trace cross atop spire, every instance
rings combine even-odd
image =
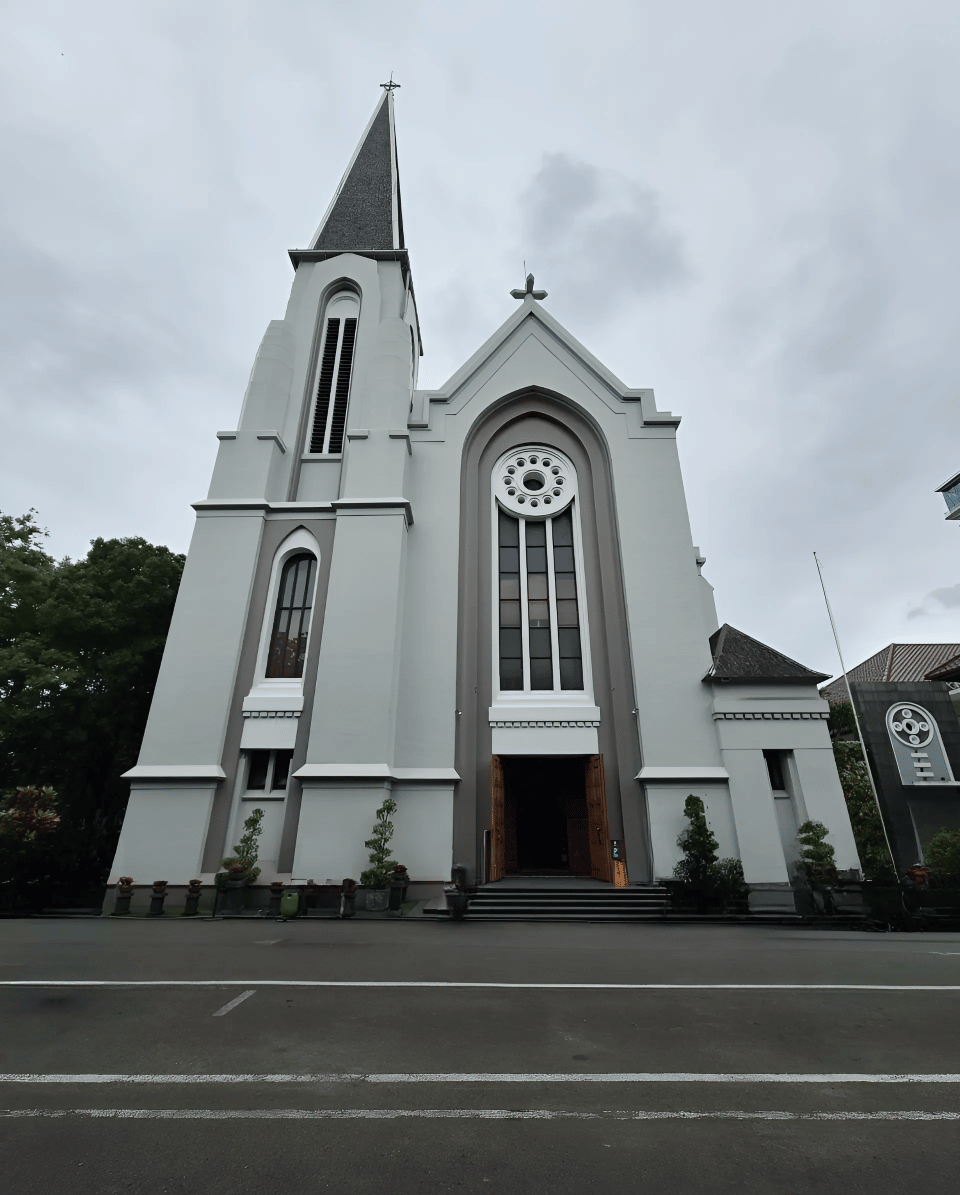
[[[382,86],[384,91],[352,157],[331,203],[310,243],[310,249],[348,251],[404,249],[404,244],[395,133],[393,91],[400,85],[392,82],[392,74],[390,81]]]
[[[534,290],[534,275],[531,273],[526,276],[526,284],[525,289],[514,289],[509,293],[516,299],[525,299],[528,294],[537,300],[541,300],[547,297],[547,292],[544,290]]]

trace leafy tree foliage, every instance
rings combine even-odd
[[[859,740],[852,707],[849,701],[831,703],[828,719],[828,727],[831,737],[834,741],[843,740]]]
[[[389,844],[394,832],[394,826],[390,818],[397,808],[396,801],[391,798],[386,798],[376,814],[376,821],[371,839],[365,841],[365,845],[370,852],[368,857],[372,866],[361,873],[361,884],[367,887],[383,889],[389,885],[396,862],[390,858],[390,849]]]
[[[960,829],[943,827],[935,832],[924,848],[924,858],[931,871],[935,886],[941,888],[960,888]]]
[[[833,749],[843,792],[864,876],[869,881],[897,882],[897,877],[890,859],[880,816],[873,793],[866,764],[859,741],[834,741]]]
[[[122,821],[129,789],[120,777],[136,760],[183,566],[183,557],[138,538],[93,541],[85,559],[56,561],[43,550],[44,532],[32,511],[22,516],[0,515],[0,791],[52,785],[59,795],[60,824],[35,860],[30,879],[34,884],[49,878],[64,884],[91,886],[104,881]]]
[[[685,801],[684,814],[690,824],[678,837],[677,842],[685,857],[675,865],[674,877],[684,882],[696,895],[697,903],[705,908],[724,904],[746,896],[748,892],[740,859],[718,859],[719,843],[709,827],[702,799],[690,793]]]
[[[262,870],[255,866],[258,858],[258,840],[262,831],[264,811],[257,807],[244,822],[244,832],[238,844],[233,848],[235,854],[222,860],[221,866],[224,870],[216,874],[215,881],[221,888],[227,880],[242,880],[248,884],[254,883]]]
[[[829,831],[822,822],[807,820],[798,827],[797,838],[801,846],[799,861],[801,870],[807,879],[814,882],[830,882],[837,878],[834,847],[826,841]]]

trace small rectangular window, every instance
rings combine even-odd
[[[254,750],[249,753],[247,781],[246,786],[247,790],[265,790],[271,754],[270,750]]]
[[[785,791],[786,787],[784,780],[783,752],[775,750],[764,750],[763,753],[767,768],[771,788],[775,791]]]
[[[271,790],[283,790],[287,788],[290,766],[292,759],[292,751],[284,750],[276,750],[275,754]]]

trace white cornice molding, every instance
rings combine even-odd
[[[457,782],[461,779],[455,768],[419,767],[397,767],[383,763],[337,764],[313,764],[307,763],[293,774],[298,780],[370,780],[377,781],[392,780],[408,782]]]
[[[745,720],[754,721],[777,720],[821,720],[826,721],[829,717],[829,711],[822,712],[816,711],[812,712],[713,712],[713,721],[728,720],[734,720],[738,721]]]
[[[489,724],[494,729],[529,728],[596,728],[600,726],[600,721],[575,720],[491,720]]]
[[[166,765],[138,765],[123,773],[121,779],[142,781],[147,780],[190,780],[217,781],[225,779],[225,772],[219,765],[207,764],[170,764]]]
[[[725,767],[693,765],[689,766],[644,766],[634,779],[642,781],[688,781],[729,780],[729,775]]]

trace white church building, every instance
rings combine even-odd
[[[376,810],[388,794],[397,802],[393,857],[408,867],[416,894],[436,893],[458,863],[477,886],[511,876],[589,877],[610,883],[646,884],[673,875],[687,794],[701,796],[722,855],[740,857],[755,909],[793,909],[790,875],[799,822],[824,821],[841,868],[860,867],[816,684],[826,678],[718,621],[702,555],[692,541],[676,444],[679,416],[658,408],[652,388],[629,389],[549,314],[531,277],[507,320],[439,390],[417,389],[420,330],[401,209],[392,89],[385,90],[309,248],[291,251],[294,275],[287,313],[267,326],[235,429],[217,431],[219,450],[208,496],[195,504],[196,524],[150,712],[112,873],[141,882],[211,880],[253,808],[265,810],[258,881],[360,877]]]

